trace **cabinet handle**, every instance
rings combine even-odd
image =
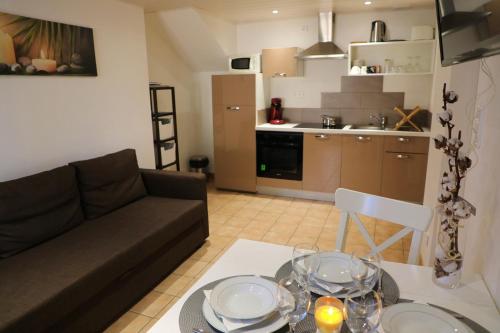
[[[358,142],[366,142],[371,141],[371,137],[363,136],[357,136],[356,139]]]
[[[323,134],[317,134],[319,135],[315,135],[315,138],[319,140],[325,140],[329,139],[329,135]]]
[[[410,157],[409,155],[401,154],[397,154],[396,157],[398,159],[409,159]]]
[[[399,137],[398,136],[397,141],[403,143],[408,143],[410,140],[411,139],[403,137]]]
[[[232,111],[234,111],[235,112],[240,110],[240,107],[238,106],[229,106],[228,105],[227,110]]]
[[[286,77],[287,75],[287,73],[279,73],[277,72],[273,74],[273,77]]]

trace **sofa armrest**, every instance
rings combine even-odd
[[[206,204],[207,200],[206,179],[205,175],[201,174],[184,172],[176,172],[145,169],[140,169],[145,186],[149,195],[192,200],[203,200]]]

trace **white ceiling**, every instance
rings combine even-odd
[[[276,19],[313,16],[321,10],[332,10],[335,12],[348,12],[391,9],[432,7],[434,4],[434,0],[372,0],[372,5],[368,6],[364,5],[364,0],[120,0],[122,1],[138,5],[144,8],[146,12],[154,12],[192,6],[191,7],[205,10],[213,15],[220,17],[235,23]],[[275,9],[279,10],[279,14],[275,15],[270,12]]]

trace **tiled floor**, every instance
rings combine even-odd
[[[261,195],[244,194],[221,191],[210,188],[208,195],[210,237],[204,245],[154,289],[111,326],[105,332],[146,332],[195,282],[224,252],[237,238],[242,238],[280,244],[292,245],[303,242],[316,243],[321,250],[334,250],[340,215],[332,203]],[[365,217],[362,219],[376,243],[379,244],[402,228],[390,223]],[[386,261],[406,262],[411,238],[407,237],[381,253]],[[350,223],[346,244],[346,253],[356,248],[369,248],[358,230]]]

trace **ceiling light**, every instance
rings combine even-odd
[[[366,5],[368,6],[372,4],[372,1],[366,1],[365,0],[364,5]]]
[[[278,14],[279,12],[279,11],[275,9],[276,10],[272,10],[272,14]]]

